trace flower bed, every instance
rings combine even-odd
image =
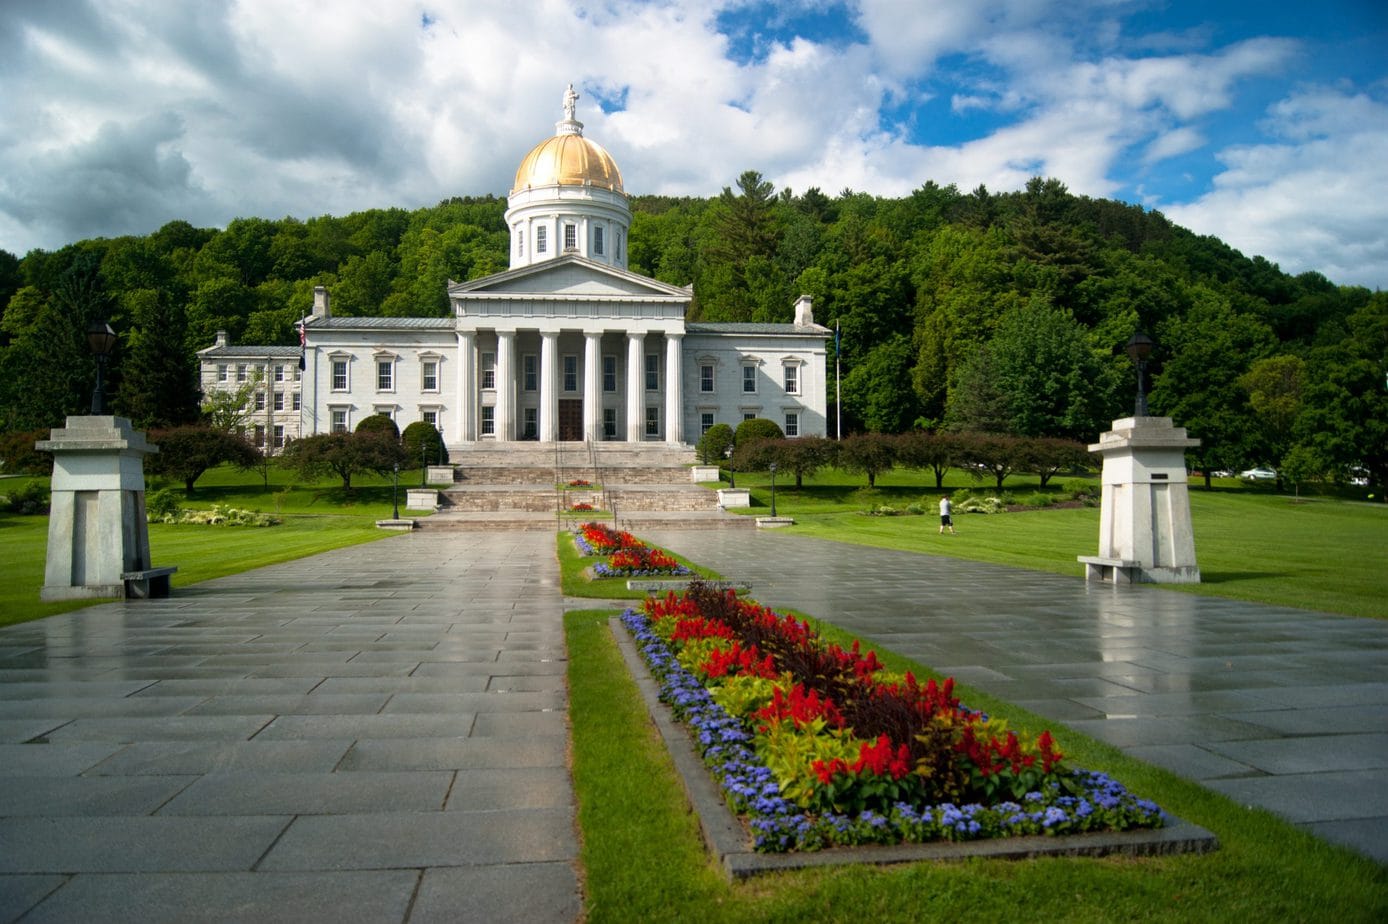
[[[912,675],[887,672],[872,654],[823,643],[804,623],[695,583],[686,594],[647,601],[644,614],[629,610],[622,617],[661,688],[661,697],[692,730],[697,747],[733,809],[746,818],[758,851],[816,850],[822,847],[1086,832],[1162,826],[1163,816],[1156,804],[1136,798],[1103,774],[1068,768],[1048,731],[1024,740],[999,720],[964,707],[953,694],[953,682],[920,684]]]
[[[694,573],[663,550],[651,548],[627,532],[619,531],[601,523],[586,523],[575,533],[575,544],[583,556],[607,555],[609,560],[594,565],[593,572],[596,577],[684,576]]]

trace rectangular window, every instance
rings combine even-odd
[[[388,405],[378,405],[373,408],[373,413],[379,416],[383,416],[391,420],[395,420],[395,407]]]
[[[295,391],[292,395],[292,411],[301,411],[301,394]]]
[[[523,381],[522,386],[524,391],[533,392],[537,390],[538,375],[537,372],[537,357],[533,354],[525,354],[522,358]]]
[[[701,412],[700,419],[700,432],[701,436],[707,433],[715,424],[715,416],[713,412]]]
[[[562,357],[562,388],[564,392],[571,393],[578,391],[577,380],[577,359],[576,355],[566,355]]]
[[[219,382],[228,382],[228,366],[225,364],[220,364],[217,366],[216,379]]]
[[[714,367],[711,365],[700,365],[699,369],[700,375],[700,391],[706,393],[711,393],[715,391]]]
[[[615,408],[603,408],[603,429],[604,439],[611,440],[615,440],[617,433],[617,413]]]
[[[345,360],[332,360],[332,376],[331,389],[335,391],[343,391],[347,390],[349,385],[348,374],[348,362]]]
[[[613,355],[606,355],[602,357],[603,392],[614,393],[617,391],[617,358]]]
[[[646,390],[653,391],[659,390],[659,358],[658,354],[651,353],[645,355],[645,384]]]
[[[275,365],[274,370],[274,382],[281,382],[285,381],[285,367],[282,365]]]
[[[296,364],[293,368],[292,378],[294,382],[299,382],[301,379],[302,371]]]
[[[577,249],[576,236],[576,226],[572,224],[564,224],[564,247],[565,251],[572,251]]]
[[[438,390],[438,362],[430,360],[422,362],[422,390],[428,392],[434,392]]]
[[[593,246],[594,254],[598,255],[602,255],[604,251],[604,242],[603,229],[600,225],[594,228],[594,241]]]
[[[274,448],[283,448],[285,443],[285,429],[283,425],[275,425],[273,428],[273,444]]]
[[[495,354],[490,352],[483,352],[481,355],[481,388],[485,390],[488,389],[495,389]]]
[[[331,409],[331,432],[336,433],[342,433],[347,431],[348,427],[348,413],[346,409]]]
[[[747,365],[742,367],[742,376],[743,374],[742,389],[743,393],[756,393],[757,389],[757,369],[755,366]]]
[[[784,433],[787,438],[791,438],[798,437],[798,413],[792,412],[786,412],[784,418],[785,424],[784,429]]]
[[[784,380],[785,392],[788,394],[799,394],[798,379],[798,366],[792,365],[787,365],[783,367],[784,369]]]
[[[273,411],[284,411],[284,393],[276,391],[273,396]]]
[[[524,233],[522,230],[518,229],[516,233],[516,239],[518,256],[524,257],[525,247]]]
[[[532,440],[538,439],[537,409],[532,407],[527,407],[523,409],[523,439]]]
[[[645,434],[649,437],[658,437],[660,432],[660,419],[658,406],[647,406],[645,417]]]
[[[433,409],[427,409],[421,411],[421,417],[422,421],[437,429],[438,425],[438,411]]]
[[[495,436],[495,407],[488,405],[484,405],[481,409],[481,436]]]
[[[540,254],[547,253],[547,227],[541,226],[536,229],[536,240],[535,253]]]
[[[264,426],[257,424],[253,430],[253,444],[257,447],[265,447],[265,442],[266,431]]]
[[[266,397],[264,391],[256,391],[254,399],[254,407],[256,411],[264,411],[266,406]]]
[[[377,362],[377,391],[394,391],[394,379],[393,375],[394,365],[394,360],[381,360]]]
[[[744,411],[741,418],[745,421],[755,419],[758,415],[754,412],[750,412]]]
[[[236,381],[239,383],[244,383],[247,379],[247,366],[244,364],[238,364],[236,368]]]

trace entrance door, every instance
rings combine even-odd
[[[561,399],[558,403],[558,437],[560,441],[583,441],[583,399]]]

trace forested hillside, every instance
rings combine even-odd
[[[1206,470],[1269,463],[1306,476],[1344,477],[1356,466],[1368,467],[1378,485],[1388,476],[1388,296],[1307,273],[1295,277],[1136,206],[1072,195],[1056,180],[1033,179],[1022,192],[997,194],[926,184],[905,198],[886,199],[846,190],[833,197],[813,188],[796,195],[749,171],[714,199],[635,197],[629,251],[631,270],[694,289],[693,321],[790,321],[796,295],[813,294],[817,321],[840,329],[844,430],[900,431],[920,426],[1093,440],[1112,418],[1132,412],[1132,364],[1116,350],[1140,327],[1159,342],[1150,406],[1204,441],[1191,462]],[[335,314],[401,316],[446,314],[445,282],[483,276],[508,265],[504,198],[451,199],[432,208],[375,210],[339,217],[234,220],[225,230],[198,229],[178,220],[147,236],[83,241],[56,251],[0,256],[0,433],[51,427],[88,405],[94,369],[82,339],[89,320],[109,319],[122,338],[112,368],[113,406],[145,427],[182,423],[197,416],[195,350],[208,346],[221,328],[237,343],[292,344],[294,323],[309,310],[317,284],[331,288]]]

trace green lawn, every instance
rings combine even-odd
[[[271,469],[269,487],[262,484],[259,476],[222,467],[204,475],[193,498],[182,498],[182,484],[176,485],[182,504],[191,507],[208,507],[216,503],[280,514],[284,522],[274,527],[254,528],[154,524],[149,527],[152,564],[179,566],[172,582],[179,587],[344,546],[386,538],[392,534],[375,528],[374,521],[392,513],[391,479],[374,476],[361,479],[361,485],[348,495],[335,483],[300,485],[288,473]],[[93,601],[39,602],[47,543],[47,517],[0,514],[0,626],[90,606]],[[147,486],[150,492],[169,485],[152,478]],[[4,488],[19,484],[19,479],[5,479]],[[403,478],[400,499],[404,501]]]
[[[1384,578],[1388,540],[1388,505],[1324,496],[1295,499],[1264,489],[1245,489],[1226,479],[1227,484],[1208,490],[1193,485],[1190,494],[1197,558],[1204,582],[1199,585],[1166,585],[1169,589],[1378,618],[1388,618],[1388,579]],[[1083,572],[1075,556],[1097,553],[1099,508],[1048,509],[991,515],[955,515],[958,536],[939,536],[936,508],[941,492],[919,474],[895,472],[879,480],[877,491],[865,490],[863,477],[828,471],[798,491],[777,481],[777,513],[794,517],[798,525],[783,532],[880,547],[919,551],[1077,576]],[[771,498],[766,474],[738,475],[739,486],[752,488],[754,514],[766,514]],[[862,512],[877,503],[903,507],[922,502],[927,514],[920,516],[870,517]],[[1023,496],[1036,490],[1035,478],[1008,478],[1004,489]],[[946,481],[946,490],[979,489],[981,484],[953,473]]]
[[[1103,770],[1171,812],[1214,831],[1222,845],[1214,854],[1136,859],[1047,858],[1028,861],[961,861],[888,867],[850,866],[768,875],[730,886],[710,861],[667,754],[650,723],[600,610],[566,613],[575,783],[578,794],[587,917],[591,922],[649,920],[840,922],[1061,920],[1066,921],[1382,921],[1388,914],[1388,872],[1370,861],[1319,840],[1265,812],[1246,809],[1191,782],[1122,755],[1115,749],[1050,722],[1074,765]],[[1045,727],[1040,718],[966,687],[959,687],[966,704],[1009,718],[1013,727]],[[924,667],[880,650],[890,667],[931,675]],[[848,636],[822,625],[825,634],[844,642]]]

